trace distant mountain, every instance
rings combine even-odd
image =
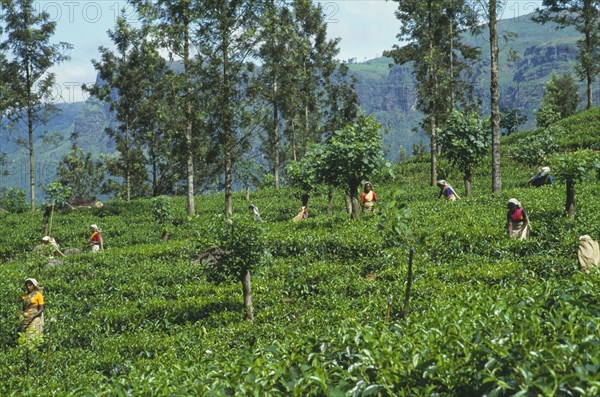
[[[532,14],[499,21],[498,30],[501,38],[510,31],[516,33],[517,37],[507,42],[500,41],[500,91],[501,107],[521,109],[528,118],[522,129],[532,129],[535,125],[535,117],[533,111],[539,108],[545,87],[553,72],[560,74],[566,71],[573,71],[577,50],[575,43],[581,35],[571,28],[556,30],[554,24],[541,25],[531,21]],[[394,61],[383,57],[361,63],[350,64],[350,70],[359,78],[357,89],[361,106],[367,113],[372,114],[388,128],[389,132],[384,139],[389,159],[396,160],[401,146],[410,154],[414,143],[428,144],[429,140],[426,134],[418,127],[423,115],[416,108],[415,80],[412,71],[412,64],[388,66]],[[481,98],[483,112],[489,115],[489,55],[488,32],[485,28],[481,36],[473,37],[465,34],[465,43],[481,48],[482,60],[472,69],[475,94]],[[508,60],[509,48],[513,48],[520,57],[515,63]],[[593,98],[600,98],[600,90],[597,84]],[[584,84],[580,83],[580,95],[584,98]]]
[[[532,128],[535,124],[534,110],[539,107],[545,87],[553,72],[560,73],[573,70],[577,50],[575,44],[580,35],[573,29],[556,30],[552,24],[542,25],[530,21],[530,15],[499,21],[498,27],[500,38],[507,32],[515,32],[517,37],[506,43],[501,43],[500,62],[500,85],[501,107],[520,108],[529,118],[523,129]],[[413,144],[428,144],[428,138],[420,129],[419,124],[423,116],[416,108],[415,81],[410,64],[390,66],[392,60],[384,57],[350,65],[350,70],[358,79],[357,90],[361,106],[367,114],[372,114],[387,130],[384,140],[388,159],[397,160],[401,147],[410,155]],[[48,145],[40,140],[36,143],[37,183],[45,185],[54,180],[57,165],[70,148],[74,138],[82,149],[97,154],[114,152],[114,142],[108,139],[104,131],[113,121],[106,105],[89,98],[85,103],[60,104],[61,114],[56,116],[44,129],[48,131],[56,131],[61,138],[60,145]],[[28,179],[28,158],[26,152],[9,140],[7,131],[0,129],[0,153],[7,153],[8,163],[1,171],[7,171],[9,176],[0,176],[0,187],[15,186],[26,188]],[[489,111],[489,50],[486,30],[478,37],[465,36],[465,40],[472,45],[481,47],[483,59],[472,69],[476,93],[482,100],[484,113]],[[509,62],[507,50],[511,47],[518,52],[520,58],[515,62]],[[595,99],[600,97],[600,90],[596,84]],[[582,82],[580,91],[583,99],[584,89]]]

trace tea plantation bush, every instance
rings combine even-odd
[[[600,394],[600,273],[582,274],[577,265],[578,236],[585,233],[600,238],[600,202],[597,198],[598,181],[582,183],[577,190],[577,213],[573,221],[564,216],[564,185],[525,188],[531,169],[503,161],[503,192],[498,197],[490,194],[489,162],[476,169],[473,196],[453,203],[436,200],[439,189],[429,186],[428,163],[416,158],[395,167],[396,179],[385,185],[374,183],[381,205],[379,213],[352,222],[345,213],[342,194],[336,192],[332,217],[327,216],[327,192],[314,192],[309,203],[310,218],[297,224],[290,220],[300,208],[299,192],[289,189],[253,191],[250,202],[260,207],[265,241],[262,265],[252,270],[254,322],[245,322],[241,287],[235,278],[214,283],[197,257],[218,244],[224,207],[222,196],[208,193],[197,197],[197,216],[187,217],[184,197],[173,198],[173,225],[168,242],[162,242],[150,200],[108,203],[104,208],[55,213],[51,232],[65,248],[84,248],[90,223],[102,226],[106,252],[68,256],[59,265],[49,266],[47,258],[29,252],[40,237],[43,213],[3,214],[0,246],[0,396],[226,396],[230,395],[283,396],[470,396],[555,395],[594,396]],[[18,344],[18,300],[25,277],[36,277],[45,288],[46,326],[43,344],[33,350]],[[534,227],[528,241],[509,240],[506,235],[506,202],[511,196],[520,199]],[[410,236],[383,235],[391,230],[381,226],[395,191],[407,211],[404,220]],[[402,317],[410,241],[416,249],[408,315]],[[247,202],[242,194],[234,196],[235,216],[251,216]],[[445,176],[461,194],[460,172],[444,165]],[[388,321],[388,298],[392,301]]]

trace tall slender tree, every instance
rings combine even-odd
[[[284,122],[282,115],[282,110],[287,97],[286,74],[294,71],[286,67],[286,61],[290,55],[290,35],[294,35],[294,28],[291,13],[288,6],[284,3],[273,0],[269,0],[265,5],[262,22],[261,33],[263,40],[260,46],[259,55],[262,61],[262,67],[256,82],[259,88],[262,101],[266,104],[270,115],[264,118],[264,128],[267,132],[264,141],[263,148],[271,164],[276,190],[280,184],[280,170],[282,162],[282,126]]]
[[[303,156],[309,143],[319,142],[323,136],[322,123],[323,119],[322,110],[325,106],[326,94],[324,88],[338,64],[335,58],[339,51],[339,39],[327,39],[327,26],[322,7],[311,0],[299,0],[294,2],[292,10],[294,33],[289,36],[290,55],[284,65],[289,72],[287,81],[282,82],[288,87],[287,91],[288,95],[283,111],[286,121],[284,131],[291,160],[297,160]]]
[[[184,139],[184,148],[186,168],[187,215],[195,215],[194,189],[195,169],[194,121],[197,117],[194,110],[194,105],[198,99],[194,95],[202,90],[195,87],[200,81],[193,70],[197,61],[197,55],[193,50],[194,46],[193,39],[198,27],[196,22],[201,16],[199,8],[203,5],[189,0],[159,0],[155,1],[145,0],[130,0],[144,24],[153,28],[158,47],[168,50],[171,57],[178,57],[183,65],[183,69],[179,74],[174,87],[180,94],[175,96],[177,108],[182,110],[183,114],[182,124],[178,126]],[[200,134],[200,130],[195,130]]]
[[[100,47],[101,61],[91,61],[99,74],[100,82],[90,87],[84,86],[87,91],[109,104],[110,110],[114,112],[119,125],[115,128],[107,128],[106,132],[116,143],[116,147],[120,154],[118,158],[107,159],[109,163],[109,170],[112,174],[124,178],[124,194],[120,195],[128,201],[132,198],[132,190],[137,191],[136,195],[143,195],[145,190],[143,181],[148,180],[144,169],[145,163],[137,138],[143,133],[144,126],[141,121],[146,114],[144,108],[146,89],[145,85],[147,73],[154,68],[165,68],[164,61],[159,65],[149,63],[163,60],[159,57],[148,57],[140,56],[142,51],[145,38],[145,32],[134,28],[127,23],[125,16],[121,15],[117,20],[115,28],[107,33],[115,45],[116,49],[114,53],[106,47]],[[135,189],[131,189],[133,179],[138,179]]]
[[[498,5],[497,0],[489,0],[487,10],[489,33],[490,55],[490,96],[491,100],[490,104],[492,147],[492,192],[496,194],[500,193],[502,189],[501,177],[500,154],[500,109],[499,86],[499,52],[497,27],[498,13]]]
[[[412,61],[417,81],[418,108],[425,113],[423,124],[430,137],[431,165],[431,185],[435,184],[437,177],[437,156],[438,152],[437,129],[443,126],[450,110],[459,91],[463,91],[465,86],[461,82],[461,70],[464,64],[477,56],[477,51],[463,44],[460,39],[460,34],[475,25],[475,14],[466,1],[461,0],[427,1],[411,0],[405,1],[395,0],[398,4],[395,17],[402,23],[398,39],[409,43],[403,46],[395,45],[393,49],[383,54],[392,57],[397,64],[403,64]]]
[[[576,70],[577,74],[581,80],[585,80],[586,84],[587,108],[590,109],[593,107],[593,84],[600,70],[600,0],[543,0],[542,5],[544,7],[536,9],[536,14],[532,19],[537,22],[544,24],[551,21],[557,24],[557,29],[561,29],[569,26],[572,26],[583,35],[583,39],[577,41],[578,49],[578,58],[579,62],[576,66]]]
[[[250,74],[255,70],[251,61],[257,54],[259,39],[259,26],[260,16],[265,5],[265,0],[234,0],[230,1],[206,0],[202,3],[202,10],[197,39],[203,59],[203,71],[202,80],[205,86],[207,100],[205,119],[208,127],[213,134],[222,158],[222,165],[225,177],[225,215],[231,215],[233,211],[233,169],[235,161],[239,159],[258,129],[257,111],[250,106],[255,103],[255,92],[249,89]]]
[[[33,0],[9,0],[1,2],[1,9],[4,16],[5,25],[7,57],[10,64],[9,68],[14,72],[13,77],[9,83],[13,98],[19,98],[11,103],[10,119],[13,123],[24,122],[26,126],[27,141],[27,149],[29,153],[29,177],[31,209],[35,209],[35,154],[34,147],[35,139],[34,135],[35,129],[52,115],[58,111],[52,104],[53,85],[55,84],[55,74],[47,72],[50,68],[68,59],[67,52],[73,47],[66,42],[52,43],[51,39],[56,29],[56,22],[51,20],[49,14],[36,8]]]

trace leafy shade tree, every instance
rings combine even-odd
[[[521,125],[527,121],[527,116],[519,109],[500,108],[501,115],[500,120],[500,127],[505,129],[507,136],[517,131],[520,125]]]
[[[26,193],[24,189],[18,188],[0,188],[0,208],[6,211],[13,213],[20,213],[25,212],[28,208]]]
[[[73,144],[71,151],[64,156],[57,169],[57,179],[63,186],[71,188],[74,199],[95,199],[100,190],[105,174],[105,167],[102,161],[93,161],[91,153],[84,153],[82,149],[77,146],[77,144]]]
[[[295,161],[301,158],[305,154],[309,144],[321,142],[323,133],[323,110],[326,106],[327,92],[323,89],[328,83],[338,64],[335,58],[339,51],[339,39],[328,39],[326,17],[320,4],[311,0],[298,0],[293,2],[292,13],[292,24],[294,34],[289,34],[289,55],[285,61],[284,66],[287,71],[286,78],[282,83],[286,88],[286,97],[282,108],[285,125],[283,131],[286,138],[286,148],[289,153],[288,157]]]
[[[369,179],[372,174],[386,165],[383,149],[381,132],[381,125],[371,116],[359,115],[355,122],[333,132],[322,147],[323,151],[321,160],[317,166],[317,172],[327,184],[335,186],[345,187],[347,194],[351,197],[352,215],[355,220],[359,218],[358,188],[364,180]]]
[[[10,64],[7,68],[11,71],[10,90],[12,96],[10,118],[14,123],[25,121],[27,132],[27,146],[29,154],[29,177],[31,209],[35,209],[35,173],[34,132],[37,127],[42,124],[54,113],[59,110],[51,104],[55,75],[47,70],[70,58],[64,54],[73,47],[69,43],[62,42],[55,44],[50,42],[56,27],[56,22],[51,20],[48,13],[36,7],[33,0],[2,1],[1,6],[4,22],[4,30],[7,36],[7,42],[3,45],[6,50]]]
[[[258,87],[260,100],[264,102],[269,109],[262,122],[266,134],[263,144],[263,149],[271,165],[276,190],[280,184],[280,170],[282,163],[282,126],[285,121],[282,116],[284,104],[288,97],[286,81],[290,79],[287,73],[294,73],[286,65],[286,61],[290,56],[290,35],[294,34],[294,28],[291,11],[288,6],[274,0],[266,1],[261,28],[262,41],[258,53],[263,63],[260,71],[256,76],[255,83]]]
[[[545,128],[560,120],[560,114],[554,107],[554,105],[546,103],[542,103],[540,107],[537,111],[533,111],[536,117],[536,125],[541,128]]]
[[[220,247],[227,253],[219,271],[229,274],[235,275],[242,284],[245,309],[246,307],[245,319],[249,321],[253,321],[253,311],[251,281],[251,271],[261,265],[265,247],[265,239],[261,224],[248,217],[231,217],[227,222],[221,232],[221,240]]]
[[[455,110],[449,115],[446,128],[440,131],[439,136],[443,149],[443,154],[453,164],[459,167],[463,172],[463,177],[466,195],[471,197],[472,189],[473,169],[474,165],[484,158],[489,148],[489,135],[479,114],[475,113],[465,113]]]
[[[548,22],[553,22],[557,24],[557,29],[561,29],[569,26],[572,26],[583,35],[583,39],[577,41],[578,51],[578,58],[579,62],[576,66],[576,72],[580,79],[586,81],[587,108],[591,109],[593,105],[592,88],[600,69],[600,1],[596,0],[543,0],[542,7],[537,9],[537,13],[532,19],[536,22],[544,24]]]
[[[566,72],[560,77],[554,73],[552,74],[551,79],[546,85],[542,102],[542,106],[548,107],[559,114],[559,119],[565,118],[576,113],[577,107],[581,100],[577,90],[578,88],[570,73]]]
[[[580,150],[571,153],[556,155],[550,158],[550,163],[553,175],[556,179],[565,181],[566,187],[566,192],[565,211],[570,218],[574,218],[576,210],[575,201],[575,186],[577,182],[581,182],[594,177],[600,169],[600,156],[596,153],[590,150]]]
[[[300,189],[302,198],[302,205],[308,205],[308,199],[317,185],[321,182],[321,177],[318,173],[319,169],[319,165],[322,159],[324,145],[310,144],[306,153],[300,160],[290,162],[286,167],[286,175],[288,184],[293,187]]]
[[[48,206],[54,206],[60,208],[66,206],[69,198],[72,196],[72,187],[63,186],[59,181],[54,181],[49,184],[45,187],[43,189],[47,197],[44,203]]]

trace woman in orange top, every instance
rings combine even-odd
[[[22,296],[22,310],[20,313],[23,317],[22,331],[28,340],[34,340],[38,339],[42,336],[44,325],[44,298],[40,288],[36,279],[32,278],[27,278],[24,283],[26,291]]]
[[[364,189],[360,199],[360,203],[364,211],[374,211],[374,206],[377,201],[377,197],[370,182],[366,182],[364,185]]]

